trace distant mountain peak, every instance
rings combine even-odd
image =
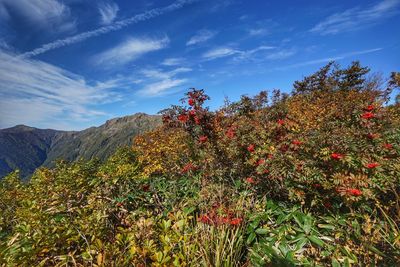
[[[4,129],[1,130],[3,131],[28,131],[35,130],[36,128],[21,124],[20,125],[16,125],[16,126]]]
[[[106,121],[106,123],[100,126],[99,127],[107,129],[119,129],[121,125],[123,128],[123,125],[130,125],[138,123],[141,121],[156,120],[160,118],[160,116],[156,115],[151,115],[144,113],[134,113],[136,114],[120,117],[114,118]]]
[[[20,169],[23,177],[28,177],[38,166],[53,166],[55,160],[62,159],[69,161],[74,161],[80,158],[89,159],[96,157],[103,160],[109,157],[119,146],[131,146],[133,137],[137,135],[153,129],[161,124],[161,116],[157,115],[149,115],[145,113],[137,113],[132,115],[107,120],[104,124],[97,127],[91,127],[81,131],[60,131],[49,129],[39,129],[24,125],[19,125],[6,129],[0,129],[0,178],[15,169]]]

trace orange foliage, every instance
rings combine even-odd
[[[137,156],[138,160],[143,167],[142,174],[147,177],[156,174],[175,174],[180,173],[182,168],[188,161],[190,154],[189,146],[186,140],[188,140],[188,135],[184,130],[175,128],[176,129],[172,129],[158,128],[158,129],[140,136],[137,136],[134,140],[133,149]]]

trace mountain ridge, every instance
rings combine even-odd
[[[103,160],[110,156],[118,147],[132,144],[132,138],[137,135],[152,129],[161,124],[161,117],[158,115],[150,115],[143,113],[137,113],[132,115],[110,119],[100,126],[92,127],[79,131],[66,131],[50,129],[41,129],[25,125],[18,125],[8,128],[0,129],[0,178],[6,175],[14,170],[19,169],[22,177],[27,178],[33,173],[35,169],[41,166],[52,167],[56,159],[61,159],[69,161],[74,161],[81,158],[87,159],[96,158]]]

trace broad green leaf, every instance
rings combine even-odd
[[[256,235],[253,231],[248,237],[246,241],[247,244],[251,244],[254,240],[256,237]]]
[[[270,231],[267,229],[262,228],[258,228],[255,232],[260,235],[265,235],[269,233]]]
[[[325,244],[325,242],[324,242],[319,238],[315,236],[309,236],[308,239],[313,243],[320,247],[323,247]]]
[[[341,267],[340,263],[334,258],[333,258],[331,263],[332,265],[332,267]]]
[[[296,244],[296,249],[299,250],[303,248],[309,241],[307,238],[303,238],[299,240]]]

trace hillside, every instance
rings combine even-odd
[[[96,160],[60,162],[53,168],[39,168],[27,183],[22,182],[16,172],[0,180],[0,266],[219,266],[240,267],[291,266],[340,267],[371,266],[400,266],[400,102],[390,104],[389,93],[400,87],[399,74],[393,73],[388,83],[383,85],[367,76],[369,69],[356,62],[342,69],[330,63],[314,74],[294,83],[292,94],[273,91],[271,95],[264,91],[254,96],[244,96],[212,112],[206,103],[210,98],[203,89],[192,88],[186,93],[180,106],[175,105],[162,111],[162,126],[135,137],[132,146],[119,149],[104,162]],[[112,120],[102,126],[71,135],[67,140],[79,140],[71,143],[77,155],[106,155],[92,151],[92,147],[112,147],[115,143],[106,138],[124,138],[116,132],[147,128],[153,118],[140,114],[133,118]],[[61,149],[68,146],[59,139]],[[50,150],[58,149],[54,141]]]
[[[53,140],[63,134],[63,132],[54,130],[44,129],[38,129],[22,125],[19,125],[14,127],[0,130],[0,177],[4,176],[15,169],[20,169],[22,177],[24,177],[30,174],[47,159],[47,155],[50,151],[52,146]]]
[[[104,124],[98,127],[93,127],[80,131],[60,131],[48,129],[38,129],[22,125],[0,130],[0,178],[14,170],[19,168],[22,177],[28,177],[38,166],[45,166],[49,167],[54,166],[54,161],[58,159],[63,159],[69,161],[74,161],[80,158],[89,159],[96,157],[103,160],[112,154],[119,146],[131,145],[132,137],[152,129],[161,123],[160,116],[149,115],[142,113],[109,120]]]

